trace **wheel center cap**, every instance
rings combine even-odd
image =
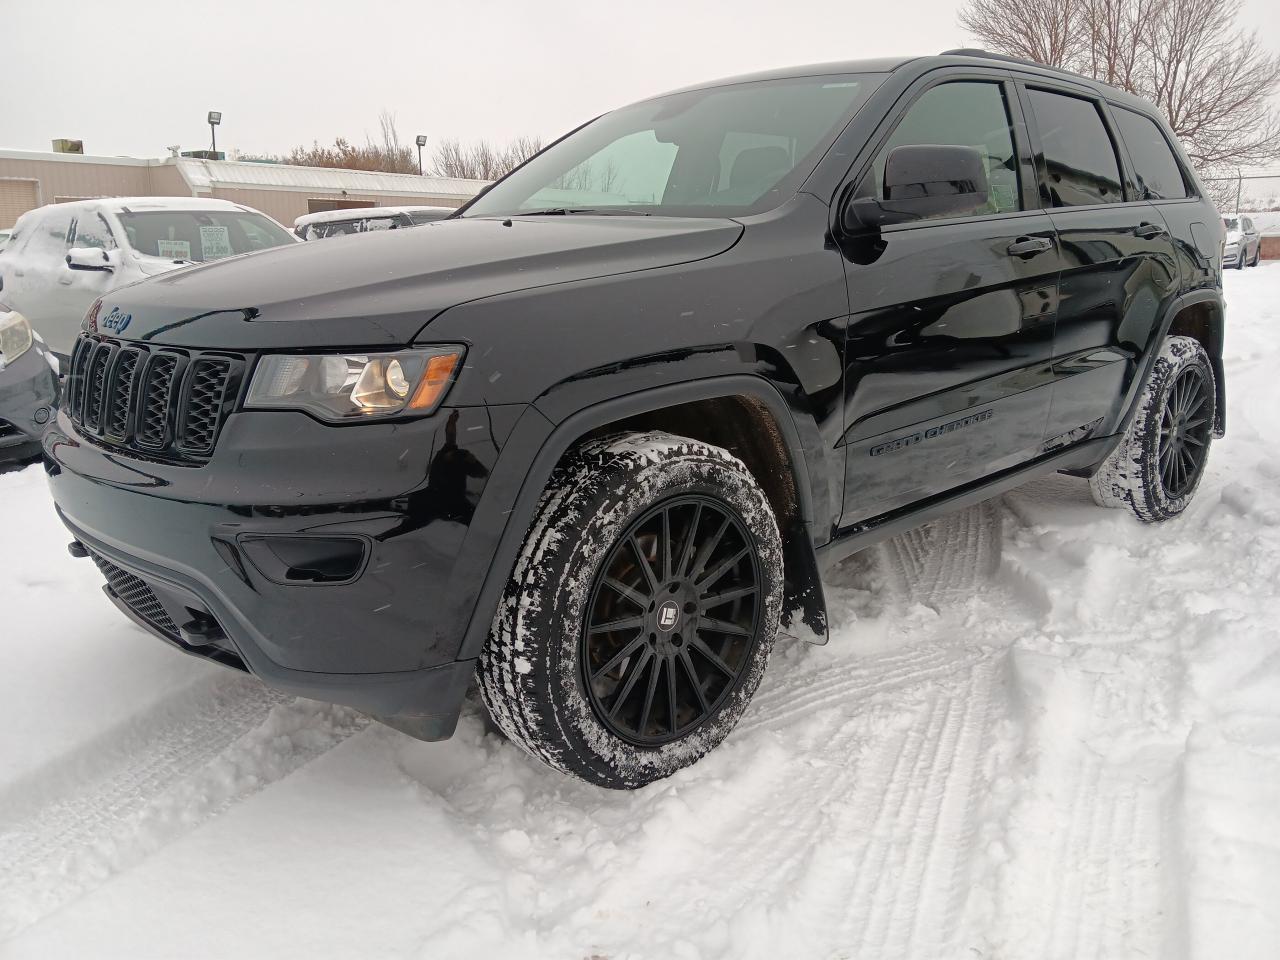
[[[679,624],[681,608],[677,602],[669,600],[665,602],[657,609],[655,618],[658,629],[665,633],[671,632]]]

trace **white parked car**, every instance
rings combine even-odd
[[[23,215],[14,226],[9,242],[0,253],[0,302],[23,315],[63,360],[68,357],[86,311],[95,299],[123,285],[191,264],[299,242],[285,227],[251,207],[217,199],[151,197],[90,200],[42,206]]]
[[[294,233],[303,240],[313,240],[372,231],[406,228],[445,218],[456,212],[454,208],[427,206],[402,206],[398,207],[374,207],[341,209],[308,214],[297,218],[294,223]]]
[[[1242,269],[1246,266],[1255,266],[1259,263],[1261,240],[1260,235],[1250,217],[1241,215],[1234,217],[1224,217],[1223,221],[1226,231],[1223,261],[1224,268],[1231,267]]]

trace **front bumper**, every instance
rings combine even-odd
[[[492,411],[481,408],[446,409],[409,423],[328,427],[303,414],[264,411],[228,416],[212,458],[201,467],[150,462],[106,448],[80,435],[63,412],[44,436],[45,465],[59,514],[77,541],[90,551],[108,580],[108,595],[137,623],[186,652],[249,671],[270,685],[295,694],[352,706],[431,740],[450,736],[475,663],[457,659],[461,636],[454,617],[463,554],[474,511],[500,443]],[[358,560],[343,567],[309,560],[314,547],[336,544],[359,552]]]
[[[49,355],[41,340],[33,340],[31,347],[0,370],[0,460],[30,452],[38,452],[38,438],[45,425],[52,416],[58,393],[58,384]]]

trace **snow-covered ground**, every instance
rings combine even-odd
[[[1155,527],[1092,505],[1082,480],[1051,478],[849,561],[828,584],[835,631],[825,649],[782,640],[752,709],[724,747],[682,774],[629,795],[586,787],[543,768],[486,730],[473,703],[451,742],[424,745],[341,709],[275,695],[252,680],[181,656],[128,624],[104,599],[92,564],[69,558],[38,467],[0,476],[0,653],[0,957],[195,957],[812,958],[1275,958],[1280,950],[1280,457],[1272,419],[1280,403],[1280,263],[1228,275],[1229,428],[1191,510],[1176,522]]]

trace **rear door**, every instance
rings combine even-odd
[[[1054,388],[1045,444],[1051,448],[1114,431],[1122,412],[1123,400],[1152,342],[1160,316],[1178,288],[1178,269],[1168,227],[1160,211],[1141,195],[1125,168],[1108,107],[1084,88],[1028,80],[1019,86],[1033,141],[1040,199],[1057,229],[1063,263],[1053,353]]]
[[[980,214],[901,223],[846,242],[842,248],[851,307],[846,339],[845,413],[846,491],[842,526],[853,525],[1024,463],[1039,455],[1050,401],[1052,345],[1059,257],[1052,221],[1036,205],[1031,164],[1015,90],[1003,71],[948,70],[931,73],[908,94],[877,134],[873,148],[850,179],[857,195],[881,197],[880,179],[889,150],[905,144],[961,145],[978,149],[988,162],[989,202]]]

